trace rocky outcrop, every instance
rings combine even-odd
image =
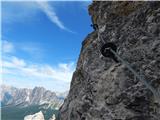
[[[43,113],[41,111],[32,115],[28,115],[24,117],[24,120],[45,120],[44,117]]]
[[[113,59],[103,57],[100,52],[100,49],[103,44],[102,39],[106,42],[112,42],[118,47],[117,52],[124,60],[128,62],[133,69],[139,74],[145,78],[151,87],[152,86],[157,92],[160,87],[160,2],[114,2],[110,2],[102,1],[100,2],[93,2],[89,7],[89,14],[91,15],[93,24],[97,24],[99,29],[98,32],[94,31],[88,35],[83,42],[81,51],[77,65],[76,71],[74,72],[68,97],[66,98],[64,103],[60,109],[61,113],[61,120],[159,120],[160,116],[160,105],[157,98],[153,94],[150,90],[125,67],[121,62],[117,63],[112,60]]]

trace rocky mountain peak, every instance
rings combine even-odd
[[[23,107],[23,106],[36,105],[48,104],[49,106],[52,105],[54,106],[54,104],[56,108],[59,108],[63,102],[64,98],[63,99],[59,99],[64,96],[57,96],[56,93],[45,89],[46,88],[40,87],[36,87],[33,89],[21,88],[19,89],[14,87],[4,86],[5,85],[1,86],[1,100],[2,106],[9,106],[7,105],[18,106],[16,105]]]
[[[160,116],[160,105],[157,98],[154,93],[158,93],[160,86],[160,16],[160,2],[150,1],[145,2],[127,1],[122,1],[118,2],[112,1],[94,1],[89,7],[89,14],[91,17],[93,25],[94,31],[88,35],[83,42],[76,70],[73,75],[69,94],[66,99],[60,110],[61,112],[61,120],[159,120]],[[112,59],[113,55],[109,57],[104,57],[101,52],[101,48],[106,43],[112,43],[117,46],[116,54],[126,62],[135,72],[140,78],[144,78],[145,82],[135,76],[135,74],[127,68],[125,64],[119,59],[118,63]]]
[[[37,86],[32,90],[34,91],[38,91],[42,92],[45,91],[45,88],[41,87],[37,87]]]

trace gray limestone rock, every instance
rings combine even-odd
[[[127,1],[123,2],[100,1],[98,2],[93,2],[89,7],[89,13],[92,17],[92,22],[98,25],[99,29],[99,32],[95,31],[89,34],[83,42],[81,51],[77,65],[76,71],[74,72],[69,93],[62,106],[60,109],[61,114],[60,116],[61,120],[160,120],[160,105],[158,99],[154,97],[153,93],[138,79],[120,62],[116,64],[112,59],[103,57],[100,52],[100,48],[103,43],[101,39],[97,36],[99,35],[103,38],[104,42],[114,42],[118,48],[117,52],[124,60],[128,62],[133,69],[139,74],[144,77],[151,86],[153,86],[156,91],[158,91],[160,87],[160,2],[137,2],[133,1],[131,2]]]

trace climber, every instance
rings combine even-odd
[[[97,30],[98,29],[98,25],[96,24],[92,24],[89,26],[93,27],[94,30]]]
[[[111,49],[116,52],[117,51],[117,47],[114,43],[110,42],[109,42],[107,43],[106,43],[102,46],[100,52],[101,50],[101,54],[105,57],[109,57],[112,58],[117,64],[119,62],[116,57],[110,50]]]

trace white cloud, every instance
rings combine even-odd
[[[62,82],[70,82],[71,80],[72,75],[74,70],[74,64],[73,62],[69,63],[61,63],[56,66],[53,67],[49,65],[42,65],[27,63],[27,62],[23,60],[13,56],[10,60],[4,60],[2,61],[2,65],[3,71],[1,72],[5,71],[4,75],[6,72],[14,75],[16,74],[18,76],[31,77],[36,79],[34,80],[40,79],[44,79],[45,81],[46,77],[48,80],[48,78],[52,80],[58,80]]]
[[[42,58],[44,54],[44,50],[38,43],[34,42],[20,42],[16,43],[16,42],[14,43],[4,40],[2,42],[2,53],[4,54],[2,54],[4,58],[7,54],[8,56],[10,53],[14,53],[22,51],[26,54],[32,57],[33,58],[37,59],[41,59]]]
[[[2,23],[9,23],[20,22],[33,21],[37,20],[37,16],[40,9],[47,17],[48,17],[51,22],[57,25],[60,29],[65,30],[67,31],[75,34],[75,32],[66,27],[60,19],[56,13],[53,6],[50,5],[48,1],[44,0],[40,1],[36,1],[37,0],[33,1],[26,1],[8,2],[3,2],[2,7]],[[14,14],[15,13],[17,14]]]
[[[16,65],[14,66],[22,67],[26,66],[26,62],[25,64],[24,60],[16,58],[17,57],[13,57],[12,60],[12,64]]]
[[[3,2],[2,7],[2,23],[11,23],[20,22],[33,21],[37,20],[37,16],[39,11],[41,10],[49,19],[49,20],[60,28],[60,29],[65,30],[72,33],[76,33],[74,32],[65,26],[56,13],[53,6],[51,6],[49,2],[45,1],[26,1],[20,2],[20,1],[18,2]],[[14,14],[15,13],[17,14]]]
[[[60,20],[52,6],[47,2],[42,1],[44,2],[40,1],[36,3],[40,6],[41,9],[46,15],[50,20],[51,22],[55,24],[60,28],[69,32],[74,33],[76,33],[72,31],[63,25],[65,24],[61,23],[63,22],[61,21]]]
[[[2,52],[6,53],[10,53],[14,52],[14,47],[12,43],[5,40],[3,41],[2,42]]]

